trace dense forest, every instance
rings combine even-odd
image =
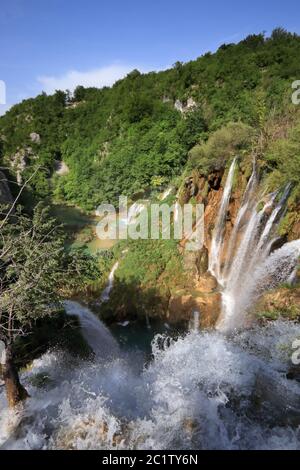
[[[263,34],[251,35],[237,44],[223,44],[214,55],[209,52],[195,60],[184,64],[178,62],[169,70],[144,74],[134,70],[110,88],[85,88],[78,86],[73,94],[67,91],[57,91],[52,95],[42,94],[12,107],[0,120],[0,139],[1,165],[23,180],[38,167],[38,171],[30,182],[31,198],[61,201],[79,206],[87,211],[93,211],[101,201],[115,202],[120,193],[133,197],[136,192],[166,187],[170,183],[178,186],[183,172],[196,168],[204,174],[214,167],[223,167],[234,151],[242,156],[250,151],[255,154],[269,183],[275,185],[290,181],[295,183],[293,195],[297,198],[299,194],[300,151],[298,109],[291,101],[292,83],[300,77],[300,37],[278,28],[268,38]],[[69,168],[63,175],[54,171],[62,161]]]

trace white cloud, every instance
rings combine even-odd
[[[100,88],[104,86],[112,86],[117,80],[122,78],[136,67],[125,65],[112,64],[104,67],[83,72],[75,70],[69,71],[63,75],[59,76],[41,76],[37,79],[43,90],[44,91],[49,94],[53,93],[57,90],[68,90],[72,91],[79,85],[86,87],[96,87]]]
[[[4,115],[11,107],[13,105],[9,104],[0,104],[0,116]]]

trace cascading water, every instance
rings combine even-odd
[[[234,159],[230,167],[224,190],[221,202],[221,204],[217,220],[211,245],[210,253],[209,268],[210,272],[218,279],[220,278],[220,252],[222,245],[223,236],[225,225],[227,212],[229,204],[234,174],[236,159]]]
[[[235,159],[231,165],[227,178],[211,246],[210,261],[209,269],[222,287],[222,310],[220,318],[217,324],[217,329],[225,331],[243,326],[247,312],[253,304],[265,290],[273,288],[289,279],[294,271],[300,254],[300,239],[289,243],[272,253],[272,247],[276,239],[274,233],[277,226],[285,211],[285,205],[291,189],[290,183],[286,187],[278,203],[275,203],[277,192],[269,195],[261,210],[257,210],[258,202],[257,196],[258,186],[255,164],[250,178],[228,243],[227,252],[223,265],[221,265],[221,259],[223,255],[225,223],[231,193]]]
[[[83,336],[97,357],[102,360],[112,356],[116,356],[119,351],[118,343],[117,342],[109,331],[105,326],[89,309],[74,301],[66,300],[64,303],[65,310],[68,315],[77,317],[80,323]]]
[[[30,395],[23,409],[16,412],[7,409],[4,394],[0,392],[0,448],[5,449],[223,449],[300,449],[300,388],[297,382],[286,378],[290,362],[291,346],[296,337],[300,338],[300,325],[288,322],[276,321],[264,327],[256,327],[227,337],[217,332],[191,332],[175,341],[165,341],[166,337],[158,336],[153,343],[153,359],[146,369],[136,369],[136,356],[123,356],[103,361],[77,363],[65,353],[51,352],[34,361],[31,368],[22,373],[21,378]],[[37,378],[42,376],[48,378],[42,386],[37,386]]]
[[[114,284],[114,280],[115,272],[118,268],[119,264],[119,262],[116,262],[113,266],[109,274],[108,281],[106,286],[101,295],[100,300],[100,304],[109,300],[110,294]]]

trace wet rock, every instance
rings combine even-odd
[[[220,314],[221,302],[221,295],[217,292],[204,292],[199,290],[191,294],[175,295],[170,298],[168,312],[168,321],[171,323],[176,323],[182,321],[189,322],[193,316],[195,311],[199,311],[199,324],[200,328],[206,328],[213,327],[216,323]]]
[[[295,380],[299,382],[300,382],[300,363],[299,365],[295,365],[291,366],[286,375],[287,379],[291,380]]]
[[[214,170],[208,177],[208,183],[210,188],[214,190],[218,190],[220,189],[223,173],[223,171],[221,170]]]
[[[214,292],[217,288],[218,287],[218,283],[216,279],[213,275],[208,272],[201,276],[200,277],[196,285],[196,290],[202,293],[210,293]]]
[[[196,262],[196,266],[198,273],[199,276],[201,276],[205,274],[207,272],[209,264],[209,255],[208,250],[204,245],[197,253]]]

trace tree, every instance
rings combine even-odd
[[[59,229],[54,219],[50,219],[48,210],[41,203],[36,206],[32,218],[24,214],[18,209],[12,217],[6,220],[1,228],[0,251],[0,340],[4,343],[5,351],[5,362],[3,366],[3,374],[9,406],[14,406],[29,395],[20,382],[17,369],[14,362],[14,346],[17,338],[29,334],[36,320],[48,316],[57,311],[60,304],[57,289],[61,280],[61,262],[63,250],[63,239],[59,233]]]

